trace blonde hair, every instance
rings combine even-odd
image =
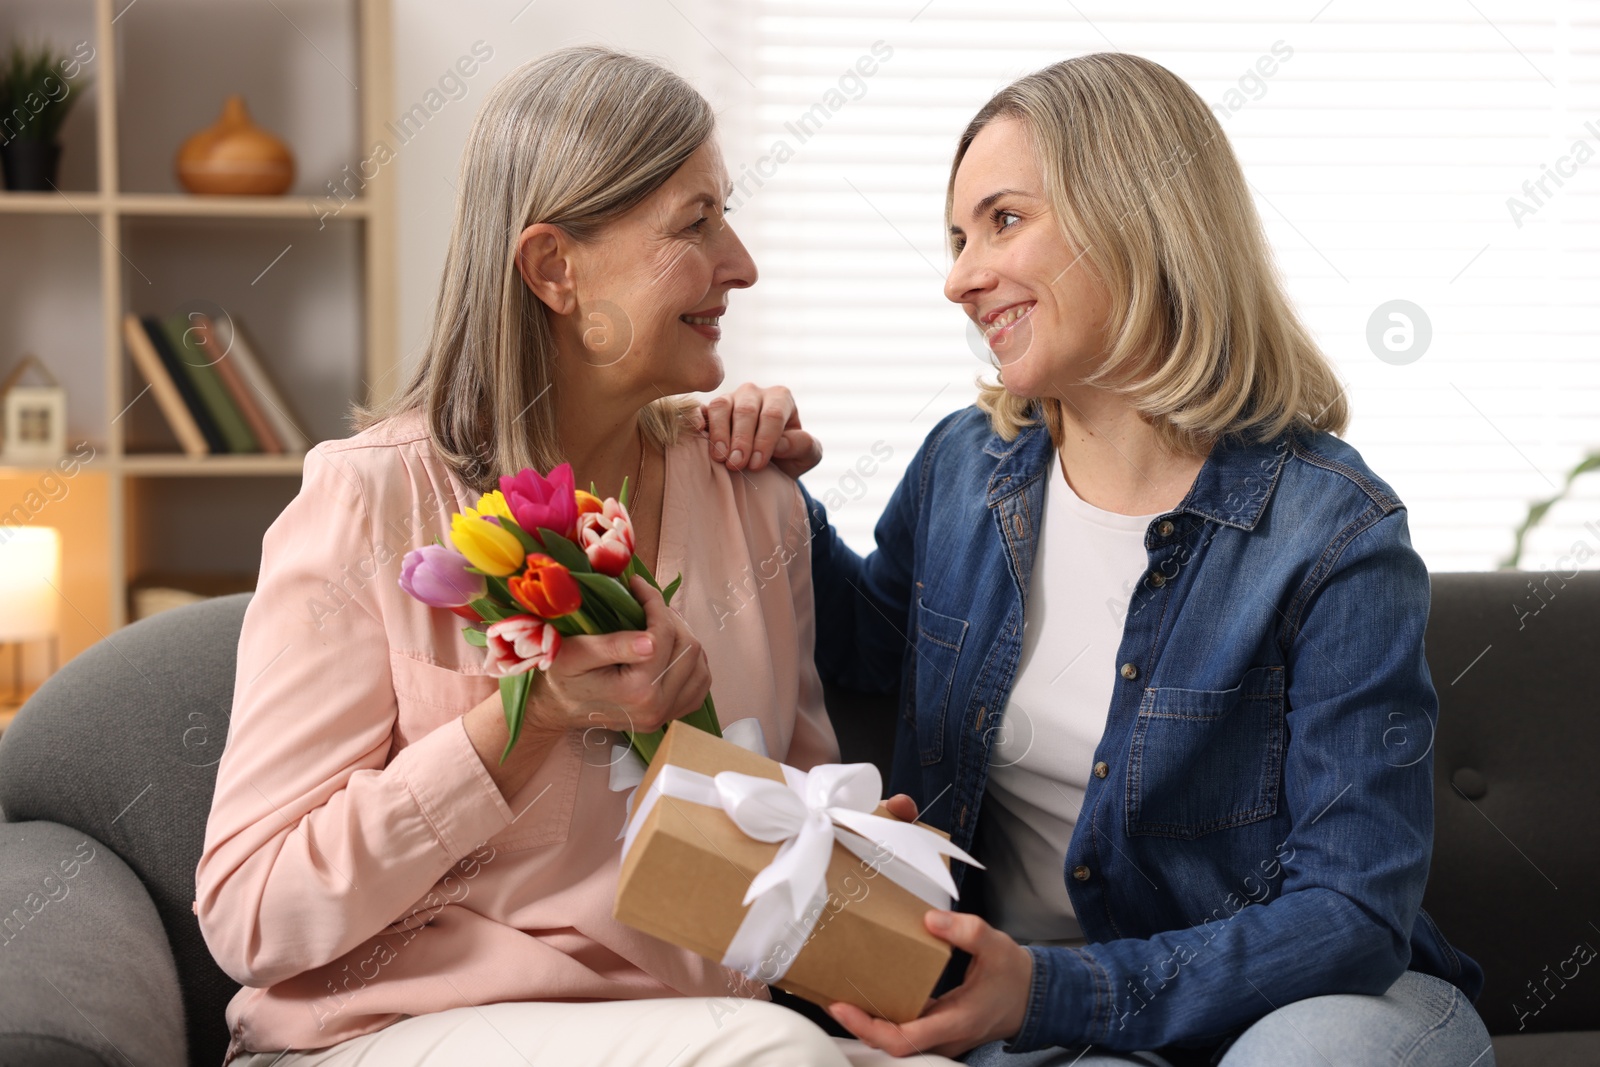
[[[491,89],[471,126],[461,164],[459,193],[429,340],[407,383],[385,402],[352,405],[351,420],[357,430],[413,408],[424,407],[432,445],[466,485],[480,491],[493,488],[497,477],[529,466],[545,472],[562,462],[556,424],[554,365],[557,348],[545,305],[527,288],[516,266],[516,242],[523,228],[538,222],[556,224],[578,241],[596,240],[605,225],[658,190],[714,132],[714,114],[705,99],[681,78],[650,60],[598,47],[575,47],[550,52],[515,69]],[[658,446],[669,444],[683,427],[687,402],[665,398],[641,411],[642,430]]]
[[[1239,164],[1214,114],[1188,84],[1158,63],[1127,53],[1094,53],[1055,64],[1013,82],[987,102],[963,132],[952,163],[945,210],[949,229],[956,171],[979,131],[998,118],[1021,119],[1037,152],[1049,201],[1065,236],[1110,294],[1109,352],[1085,383],[1118,391],[1154,426],[1163,445],[1172,451],[1202,453],[1220,435],[1241,434],[1268,441],[1291,426],[1342,433],[1350,417],[1339,380],[1286,297]],[[1006,441],[1042,415],[1058,447],[1062,441],[1062,400],[1014,396],[998,383],[979,380],[979,405]]]

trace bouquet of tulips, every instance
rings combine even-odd
[[[562,463],[546,477],[529,468],[499,479],[500,488],[483,494],[474,507],[451,516],[451,547],[438,542],[407,553],[399,582],[405,592],[429,606],[448,609],[470,621],[461,632],[469,644],[487,649],[486,673],[498,678],[509,734],[502,763],[518,738],[534,671],[549,669],[565,636],[645,629],[645,612],[626,585],[632,575],[640,574],[669,602],[681,583],[681,574],[663,589],[634,552],[634,533],[626,506],[627,480],[618,500],[575,489],[570,465]],[[648,764],[662,740],[664,729],[648,733],[626,731],[630,745]],[[717,736],[722,736],[709,692],[701,708],[682,720]]]

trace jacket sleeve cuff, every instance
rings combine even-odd
[[[1074,948],[1024,946],[1033,958],[1033,969],[1025,1015],[1019,1031],[1003,1046],[1002,1052],[1010,1053],[1089,1044],[1089,1034],[1103,1032],[1105,1019],[1110,1007],[1109,985],[1105,974],[1088,955]]]
[[[500,790],[491,777],[468,736],[464,716],[439,727],[400,751],[391,762],[390,769],[401,777],[451,862],[459,860],[509,825],[515,817]]]

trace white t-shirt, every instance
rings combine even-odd
[[[1148,564],[1143,536],[1156,515],[1131,516],[1105,511],[1082,500],[1066,482],[1059,460],[1052,462],[1026,606],[1023,644],[1017,676],[991,748],[985,807],[993,823],[980,840],[978,859],[986,865],[987,910],[990,923],[1023,943],[1081,943],[1082,933],[1065,889],[1065,855],[1092,771],[1095,750],[1105,728],[1129,599]]]

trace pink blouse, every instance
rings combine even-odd
[[[471,1004],[525,1000],[597,1000],[681,995],[770,997],[768,990],[713,962],[621,925],[612,918],[627,793],[609,789],[612,733],[572,731],[509,803],[494,784],[468,739],[461,716],[497,688],[481,667],[484,653],[462,640],[460,617],[413,600],[396,584],[405,552],[449,535],[449,516],[477,500],[434,454],[420,412],[410,411],[344,440],[322,443],[307,454],[301,490],[265,534],[259,581],[240,635],[231,723],[196,875],[196,912],[206,943],[224,971],[244,985],[227,1008],[231,1061],[240,1051],[322,1048],[415,1015]],[[840,758],[812,660],[814,629],[807,523],[797,486],[777,471],[731,472],[709,460],[705,438],[687,435],[666,450],[665,498],[656,571],[664,583],[681,571],[684,585],[673,603],[706,648],[720,721],[757,718],[772,756],[804,770]]]

